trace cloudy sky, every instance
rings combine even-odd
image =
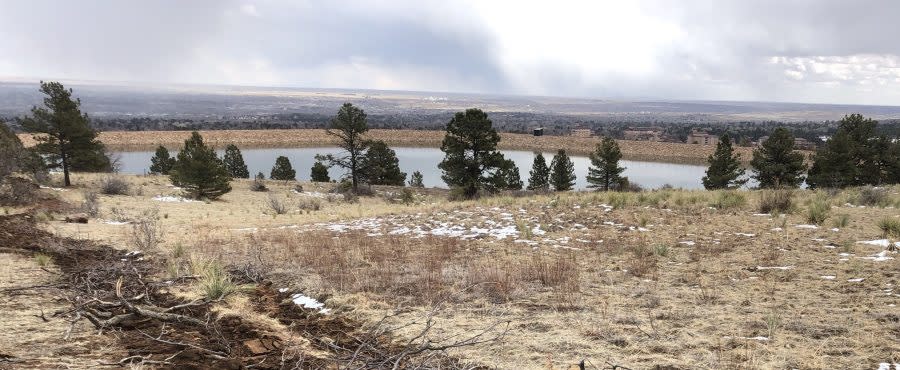
[[[30,78],[131,82],[388,89],[611,98],[747,100],[900,105],[900,0],[706,0],[572,1],[400,0],[388,1],[226,0],[90,1],[0,0],[0,79]]]

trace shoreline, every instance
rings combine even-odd
[[[338,142],[323,129],[274,129],[270,130],[199,130],[206,143],[215,147],[222,147],[232,143],[245,148],[314,147],[333,146]],[[705,164],[708,156],[715,151],[715,146],[683,143],[618,140],[624,159],[631,160],[689,164]],[[527,150],[555,152],[559,149],[565,149],[569,155],[587,155],[592,152],[601,139],[597,137],[548,136],[536,137],[528,134],[500,133],[501,139],[497,149],[506,150]],[[152,150],[160,145],[178,148],[189,136],[192,131],[106,131],[99,134],[98,138],[110,149],[116,151],[137,151]],[[406,130],[370,129],[366,135],[369,139],[385,141],[389,146],[439,148],[445,132],[434,130]],[[735,146],[735,152],[740,154],[743,162],[749,162],[753,148]],[[30,134],[18,134],[25,146],[33,146],[35,143]]]

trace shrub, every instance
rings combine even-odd
[[[849,224],[850,219],[850,215],[848,214],[838,214],[840,215],[836,215],[833,219],[833,226],[836,228],[844,228],[848,226]]]
[[[889,205],[890,203],[889,195],[887,189],[883,188],[877,188],[870,186],[859,188],[857,195],[854,200],[854,205],[869,206],[879,206],[883,207]]]
[[[319,199],[310,197],[302,197],[298,203],[298,208],[302,211],[317,211],[321,209],[321,202]]]
[[[43,253],[38,253],[34,254],[34,259],[38,266],[44,268],[48,266],[52,261],[52,259],[50,256]]]
[[[717,193],[716,199],[711,203],[711,206],[720,210],[727,209],[738,208],[743,207],[746,203],[746,198],[743,194],[736,191],[722,191]]]
[[[109,195],[127,195],[129,188],[129,184],[125,180],[120,177],[116,176],[106,176],[101,179],[100,184],[100,190],[102,194]]]
[[[34,202],[39,190],[39,185],[35,180],[29,177],[15,174],[4,178],[0,178],[0,204],[13,206],[30,204]]]
[[[83,193],[83,200],[81,206],[81,211],[85,213],[91,217],[96,217],[99,213],[99,203],[98,196],[96,192],[90,191]]]
[[[267,203],[270,209],[277,215],[286,214],[286,207],[282,201],[275,195],[270,193],[268,197]]]
[[[414,203],[415,203],[415,198],[414,194],[410,189],[406,188],[404,188],[401,192],[401,196],[400,200],[403,204],[410,205]]]
[[[205,295],[206,299],[214,301],[222,299],[238,289],[220,263],[211,261],[209,262],[195,262],[194,266],[195,274],[200,276],[199,283]]]
[[[629,196],[627,194],[616,192],[611,192],[608,197],[608,201],[610,206],[611,206],[615,209],[619,209],[623,208],[627,205]]]
[[[807,209],[806,219],[808,223],[817,225],[821,225],[828,217],[830,212],[831,206],[827,200],[822,197],[817,197],[811,201]]]
[[[133,221],[130,235],[132,243],[137,250],[145,251],[149,251],[155,248],[161,240],[161,231],[158,224],[158,211],[153,210],[144,213],[141,217]]]
[[[760,190],[759,211],[761,213],[774,213],[772,212],[788,213],[793,209],[793,190],[789,189],[776,189],[772,190]]]
[[[878,227],[883,232],[883,236],[887,237],[900,238],[900,219],[887,217],[882,219],[878,223]]]
[[[264,192],[268,190],[264,182],[265,178],[264,174],[260,171],[254,178],[253,182],[251,183],[250,190],[257,192]]]

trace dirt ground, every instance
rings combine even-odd
[[[303,350],[328,356],[321,335],[296,335],[315,332],[316,321],[286,325],[285,318],[326,309],[330,318],[351,326],[385,325],[401,339],[417,338],[440,344],[474,336],[490,341],[448,348],[440,353],[465,361],[502,369],[566,369],[585,361],[587,368],[722,368],[875,369],[900,363],[900,256],[895,250],[900,237],[883,231],[878,224],[900,219],[900,187],[879,189],[877,204],[868,204],[861,188],[831,193],[801,190],[792,195],[793,206],[786,214],[760,214],[761,191],[718,192],[666,190],[638,193],[577,193],[498,197],[451,203],[441,191],[417,194],[412,205],[395,201],[398,188],[376,188],[376,195],[351,202],[327,193],[331,185],[303,183],[303,192],[293,191],[293,183],[269,182],[270,193],[287,205],[288,212],[277,215],[269,205],[269,193],[250,192],[247,181],[233,182],[233,191],[215,202],[184,202],[162,176],[124,176],[131,185],[130,195],[99,196],[99,213],[86,224],[61,223],[61,214],[38,215],[39,227],[57,235],[99,241],[125,251],[135,250],[133,225],[151,217],[161,231],[158,245],[144,253],[156,255],[161,277],[184,275],[183,269],[197,260],[214,260],[243,273],[261,271],[272,285],[235,294],[209,310],[236,318],[281,340],[292,337]],[[96,189],[101,176],[80,174],[74,177],[75,188],[43,190],[73,204],[81,203],[83,192]],[[829,206],[825,219],[814,225],[808,218],[811,203],[824,200]],[[197,288],[190,284],[164,292],[188,301],[197,297]],[[299,309],[290,293],[300,293],[323,306]]]
[[[234,143],[243,147],[312,147],[326,145],[333,145],[337,142],[323,130],[315,129],[296,129],[294,130],[222,130],[200,131],[205,142],[216,147],[223,147],[228,144]],[[625,159],[636,160],[650,160],[682,163],[705,163],[708,156],[714,152],[715,146],[673,143],[618,140]],[[536,137],[525,134],[501,133],[500,149],[523,150],[537,150],[554,152],[563,147],[571,154],[586,155],[595,150],[600,138],[592,138],[561,136],[548,136]],[[133,150],[140,150],[152,149],[159,145],[175,148],[180,147],[191,133],[186,131],[109,131],[100,133],[99,139],[112,149]],[[392,146],[413,146],[440,147],[445,131],[413,130],[393,130],[373,129],[366,134],[369,138],[383,141]],[[751,147],[735,147],[735,152],[741,154],[744,161],[749,161],[752,155]],[[34,145],[34,141],[29,134],[19,134],[20,138],[26,146]]]

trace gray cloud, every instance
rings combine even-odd
[[[889,0],[840,1],[836,0],[753,1],[723,0],[613,2],[600,4],[562,1],[552,6],[516,2],[504,6],[466,1],[431,3],[415,2],[243,0],[153,1],[37,1],[0,3],[0,77],[54,78],[126,81],[397,89],[634,98],[763,100],[900,105],[900,44],[893,39],[900,33],[900,3]]]

